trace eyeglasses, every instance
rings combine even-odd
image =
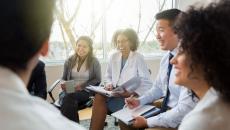
[[[129,41],[128,39],[124,39],[120,41],[118,39],[117,44],[121,43],[125,43]]]

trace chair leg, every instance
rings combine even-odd
[[[106,122],[105,121],[104,126],[108,126],[108,123]]]
[[[118,119],[116,118],[115,117],[114,126],[118,126]]]

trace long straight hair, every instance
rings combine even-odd
[[[86,68],[89,69],[91,64],[93,60],[94,55],[93,54],[93,41],[90,37],[86,36],[80,36],[76,42],[76,46],[80,40],[82,40],[86,41],[87,44],[89,48],[89,51],[87,55],[87,64]],[[79,58],[79,54],[78,56],[77,52],[75,52],[76,58]]]

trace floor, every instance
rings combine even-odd
[[[86,108],[82,110],[79,111],[79,116],[80,120],[83,120],[90,119],[92,114],[92,107],[88,108]]]
[[[80,125],[82,125],[84,128],[89,129],[90,125],[90,121],[92,113],[92,107],[90,108],[86,108],[80,111],[79,110]],[[120,130],[119,127],[114,125],[115,119],[115,118],[111,116],[107,116],[106,119],[107,124],[104,128],[104,130]]]

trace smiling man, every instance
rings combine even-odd
[[[141,116],[136,117],[132,127],[127,128],[124,124],[124,129],[147,128],[154,128],[158,127],[171,128],[177,128],[183,118],[188,112],[192,110],[196,103],[192,99],[191,95],[185,87],[177,86],[179,85],[174,84],[175,73],[173,68],[169,61],[175,55],[177,51],[178,40],[177,35],[173,29],[174,23],[177,17],[181,12],[180,10],[176,9],[170,9],[161,12],[156,15],[157,24],[156,25],[156,37],[159,43],[161,49],[167,51],[167,52],[160,62],[160,67],[158,75],[155,81],[151,90],[147,92],[142,96],[138,98],[127,98],[126,101],[127,105],[131,108],[134,108],[140,105],[147,104],[155,101],[164,96],[164,99],[161,108],[161,113],[155,116],[148,118],[147,119]]]

